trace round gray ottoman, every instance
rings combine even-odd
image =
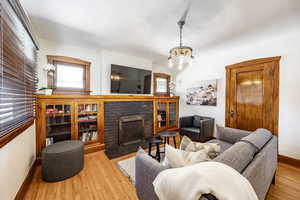
[[[42,154],[42,180],[50,182],[60,181],[73,176],[78,173],[83,169],[84,159],[84,146],[83,142],[75,140],[70,141],[66,141],[60,142],[50,145],[43,149]]]

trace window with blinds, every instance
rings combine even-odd
[[[22,23],[13,9],[7,1],[1,1],[0,8],[0,37],[0,83],[0,138],[11,132],[22,125],[34,119],[35,113],[35,107],[36,97],[35,95],[37,83],[36,62],[37,55],[36,54],[36,47],[27,31],[25,29]]]

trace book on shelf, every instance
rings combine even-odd
[[[97,119],[97,116],[95,115],[92,115],[88,116],[89,121],[90,120],[94,120]]]
[[[84,112],[84,105],[83,104],[79,104],[78,107],[78,111],[79,113]]]
[[[90,112],[91,110],[91,105],[87,104],[85,106],[85,110],[83,111],[87,112]]]
[[[158,113],[157,119],[158,121],[162,121],[162,116],[159,114]]]
[[[92,140],[97,140],[98,139],[98,135],[97,131],[93,131],[92,134]]]
[[[90,132],[89,131],[88,135],[87,139],[88,137],[88,141],[90,141],[92,137],[92,133]]]
[[[97,131],[92,131],[94,132],[86,132],[82,133],[81,140],[83,142],[91,141],[92,140],[96,140],[98,137]]]
[[[53,137],[47,137],[46,140],[46,146],[50,145],[54,143]]]
[[[92,104],[92,112],[97,112],[97,104]]]
[[[90,120],[88,119],[90,118],[86,116],[84,117],[78,117],[78,121]]]
[[[85,131],[83,134],[82,132],[81,141],[84,142],[86,141],[86,135],[87,133]]]

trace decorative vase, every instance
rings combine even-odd
[[[45,95],[52,95],[52,89],[45,89],[44,92]]]

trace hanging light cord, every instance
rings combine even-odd
[[[182,30],[185,23],[185,21],[180,21],[177,23],[180,29],[180,47],[182,47]]]

